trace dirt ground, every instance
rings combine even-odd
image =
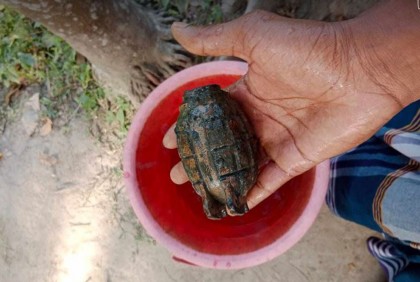
[[[100,142],[91,135],[89,123],[81,114],[73,115],[66,125],[48,130],[42,129],[38,94],[34,89],[21,93],[19,105],[8,116],[7,122],[0,126],[0,202],[0,282],[55,281],[61,282],[112,281],[241,281],[362,281],[367,282],[385,281],[381,269],[365,248],[365,240],[373,232],[332,216],[325,206],[314,225],[302,241],[284,255],[268,263],[248,269],[232,271],[209,270],[183,264],[173,261],[170,253],[145,234],[131,209],[121,175],[121,143],[108,144]]]

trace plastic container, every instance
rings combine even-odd
[[[300,240],[313,223],[324,201],[329,177],[329,162],[324,162],[313,169],[293,179],[279,189],[270,197],[242,217],[228,217],[221,220],[210,220],[203,214],[201,199],[195,192],[190,183],[179,185],[172,183],[169,176],[170,170],[179,160],[177,151],[164,148],[161,142],[164,134],[177,118],[184,91],[203,85],[215,83],[225,87],[233,83],[247,72],[247,63],[228,61],[219,61],[197,65],[181,71],[169,78],[156,88],[143,103],[132,122],[126,142],[124,156],[124,176],[132,207],[141,223],[148,233],[171,252],[176,260],[204,267],[224,269],[236,269],[254,266],[268,261],[282,254]]]

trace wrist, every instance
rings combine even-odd
[[[389,95],[402,106],[406,106],[412,102],[420,99],[420,11],[415,0],[391,0],[377,6],[358,17],[343,24],[343,35],[350,44],[349,51],[349,62],[355,72],[356,82],[367,92],[378,93]]]

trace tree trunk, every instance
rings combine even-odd
[[[148,8],[129,0],[0,0],[0,2],[9,6],[35,21],[39,22],[44,25],[52,32],[61,37],[77,51],[86,57],[92,64],[100,83],[110,88],[114,94],[124,95],[137,105],[146,96],[155,85],[178,69],[185,67],[190,61],[180,47],[173,42],[168,24],[174,19],[165,16],[163,12],[152,7]]]
[[[6,4],[30,18],[45,25],[50,31],[60,36],[92,63],[97,78],[102,85],[111,89],[111,93],[127,96],[134,104],[138,104],[161,81],[176,71],[186,66],[191,62],[191,58],[173,41],[168,24],[175,19],[165,16],[164,12],[151,5],[147,6],[138,4],[132,0],[0,0],[0,4]],[[322,20],[340,20],[353,17],[374,4],[377,0],[332,0],[322,1],[300,0],[248,0],[246,10],[243,1],[237,0],[222,0],[222,6],[225,19],[235,18],[241,11],[249,12],[255,9],[264,9],[294,18],[306,18]],[[154,2],[146,0],[137,0],[144,2]]]

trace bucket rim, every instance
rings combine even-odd
[[[286,233],[270,244],[260,249],[250,252],[237,255],[219,255],[200,252],[180,242],[165,232],[153,218],[143,200],[137,183],[136,170],[136,155],[139,137],[148,118],[152,113],[156,106],[174,90],[187,83],[198,79],[216,75],[243,75],[248,71],[248,66],[245,62],[231,61],[213,61],[192,66],[177,73],[167,79],[154,89],[141,105],[134,117],[128,133],[124,148],[123,161],[124,178],[131,205],[138,219],[150,236],[171,252],[173,256],[199,266],[220,269],[238,269],[255,266],[271,260],[285,252],[298,242],[311,227],[320,211],[326,195],[329,178],[329,159],[315,167],[315,178],[313,188],[307,204],[301,214]]]

